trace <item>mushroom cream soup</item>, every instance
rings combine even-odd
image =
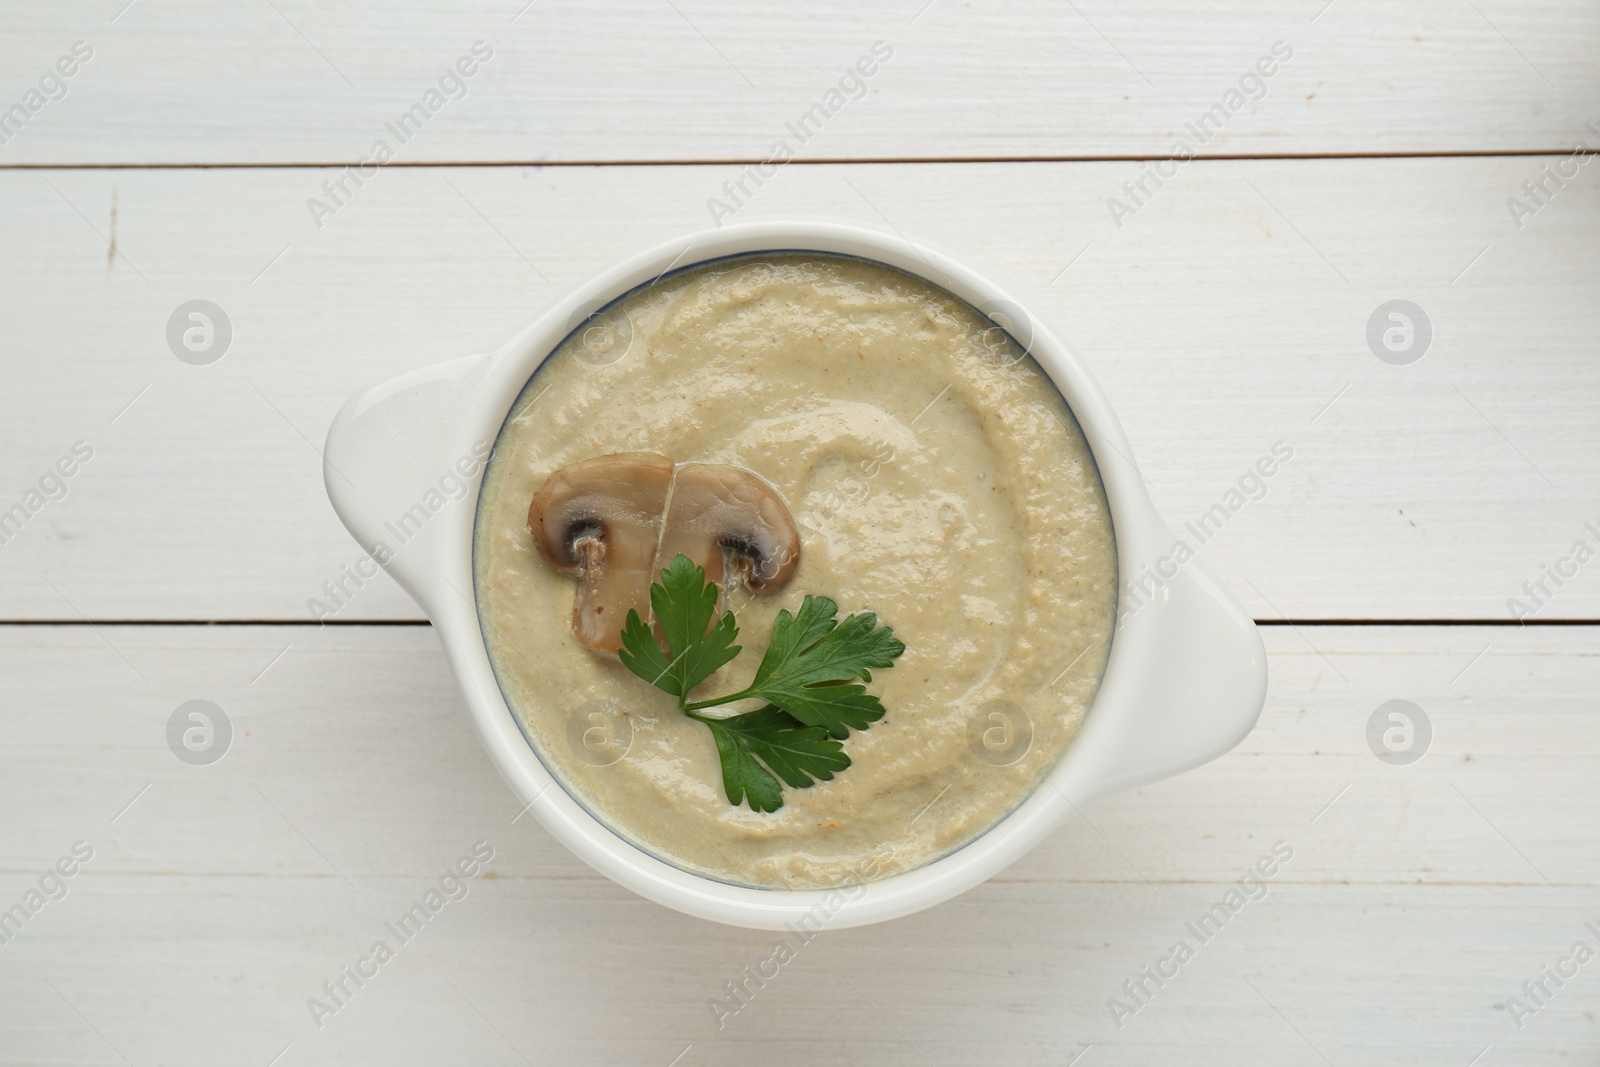
[[[1017,807],[1063,756],[1096,692],[1114,635],[1117,565],[1109,510],[1095,464],[1076,421],[1047,375],[979,311],[929,282],[871,261],[817,253],[765,253],[715,261],[670,274],[617,300],[566,339],[537,371],[511,409],[486,470],[478,507],[474,554],[476,594],[489,656],[508,704],[546,766],[593,815],[641,848],[683,869],[755,888],[813,889],[873,880],[922,865],[968,843]],[[746,689],[784,612],[798,613],[806,596],[831,598],[843,617],[870,611],[906,649],[862,680],[885,714],[839,741],[849,766],[804,788],[783,787],[778,811],[730,803],[713,733],[613,654],[630,605],[649,611],[648,585],[673,556],[661,543],[670,540],[725,588],[743,651],[692,691],[689,701]],[[731,529],[696,539],[672,518],[692,495],[738,505]],[[587,570],[595,499],[610,508],[604,589]],[[763,706],[749,700],[704,713],[714,718]]]

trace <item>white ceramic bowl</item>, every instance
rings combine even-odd
[[[1092,377],[1054,333],[1002,287],[934,249],[854,225],[822,222],[761,222],[694,234],[633,255],[580,285],[500,342],[480,352],[416,369],[353,397],[334,419],[326,443],[324,476],[335,511],[369,553],[381,542],[395,553],[385,568],[431,617],[484,743],[499,770],[530,811],[556,838],[603,874],[651,900],[692,915],[738,926],[778,930],[791,923],[844,928],[900,917],[949,899],[1000,872],[1097,796],[1178,773],[1226,753],[1249,732],[1265,700],[1265,651],[1254,624],[1196,561],[1174,562],[1176,537],[1151,504],[1121,428]],[[1099,466],[1112,515],[1119,560],[1122,615],[1098,694],[1066,756],[1022,804],[978,839],[926,866],[848,890],[784,891],[736,886],[682,870],[638,848],[586,811],[545,768],[508,708],[488,660],[474,601],[472,554],[478,473],[465,500],[438,508],[401,547],[390,524],[417,505],[460,458],[495,441],[509,408],[533,372],[570,332],[611,300],[672,270],[728,255],[769,250],[806,250],[863,256],[918,275],[970,302],[1007,329],[1051,376],[1078,419]],[[1141,584],[1150,596],[1129,594]]]

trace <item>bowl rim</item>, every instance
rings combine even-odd
[[[904,916],[956,896],[1007,868],[1097,795],[1175,773],[1228,751],[1253,725],[1265,694],[1265,664],[1255,627],[1197,563],[1184,561],[1166,582],[1150,582],[1152,563],[1174,548],[1174,536],[1154,508],[1124,433],[1096,381],[1063,340],[1015,294],[950,256],[900,235],[833,220],[785,219],[733,224],[663,241],[601,269],[485,351],[419,369],[351,399],[330,427],[324,472],[335,508],[359,541],[369,546],[381,504],[455,456],[486,440],[491,446],[527,381],[579,323],[641,284],[709,260],[756,252],[816,252],[859,256],[909,273],[966,301],[1004,327],[1054,382],[1077,421],[1095,459],[1110,511],[1118,565],[1118,614],[1106,668],[1082,723],[1055,766],[1017,806],[969,842],[919,867],[875,880],[827,889],[751,888],[685,870],[634,844],[588,810],[544,763],[504,698],[487,652],[473,581],[473,549],[481,471],[467,496],[472,506],[445,512],[384,565],[433,619],[485,747],[524,805],[512,823],[529,813],[576,855],[616,882],[669,908],[723,923],[769,930],[845,928]],[[1149,694],[1137,674],[1174,653],[1173,643],[1194,636],[1200,617],[1238,628],[1236,645],[1260,677],[1236,688],[1238,713],[1213,712],[1201,728],[1166,715],[1185,743],[1146,742],[1152,752],[1134,756],[1131,733],[1150,732]],[[375,491],[358,490],[342,469],[349,466],[382,485]],[[1132,611],[1124,600],[1140,583],[1151,589]],[[1221,666],[1195,662],[1188,669],[1215,675]]]

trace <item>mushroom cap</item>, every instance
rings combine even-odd
[[[615,654],[621,644],[621,633],[630,609],[651,620],[650,588],[658,572],[682,553],[701,566],[724,598],[731,586],[742,585],[759,594],[783,587],[795,573],[800,557],[800,535],[784,500],[771,484],[747,469],[718,464],[695,463],[680,465],[656,453],[633,452],[604,455],[576,463],[553,472],[531,499],[528,527],[540,555],[556,569],[579,578],[571,627],[578,638],[599,651]]]
[[[664,567],[681,552],[706,568],[707,577],[727,591],[729,570],[733,570],[733,580],[756,592],[770,592],[786,585],[798,566],[801,546],[798,529],[780,493],[769,483],[748,469],[723,464],[687,463],[676,468],[657,564]]]
[[[674,462],[658,453],[626,452],[599,456],[563,467],[551,474],[531,500],[527,521],[536,546],[549,564],[566,573],[578,574],[580,561],[575,549],[576,534],[586,528],[614,525],[651,530],[650,551],[653,556],[662,513],[674,472]]]
[[[622,627],[631,608],[647,619],[650,614],[649,589],[653,579],[662,518],[675,466],[666,457],[644,451],[600,456],[564,467],[550,475],[531,500],[528,521],[535,547],[553,567],[580,578],[572,625],[575,634],[584,642],[604,652],[615,652],[620,645]]]

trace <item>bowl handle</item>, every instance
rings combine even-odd
[[[431,363],[369,388],[347,400],[330,425],[324,450],[324,480],[334,510],[358,542],[433,619],[444,597],[471,597],[464,571],[456,591],[451,593],[453,551],[458,554],[464,530],[469,539],[478,484],[494,440],[473,439],[474,426],[464,425],[460,412],[476,410],[492,359],[480,354]]]
[[[1257,626],[1198,560],[1189,558],[1165,584],[1148,583],[1152,595],[1135,599],[1125,585],[1112,657],[1128,656],[1130,670],[1110,670],[1078,740],[1079,758],[1064,760],[1058,785],[1069,796],[1089,798],[1159,780],[1215,759],[1233,748],[1251,731],[1264,706],[1267,678],[1265,649]],[[1178,541],[1169,534],[1165,543],[1168,554]]]

